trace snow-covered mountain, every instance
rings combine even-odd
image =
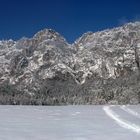
[[[123,103],[130,103],[134,104],[140,102],[140,51],[140,22],[135,22],[133,23],[129,23],[121,27],[106,30],[94,33],[88,32],[83,35],[72,44],[68,44],[64,38],[58,33],[50,29],[44,29],[33,36],[33,38],[23,38],[17,41],[10,40],[4,41],[0,41],[0,104],[43,104],[47,105],[62,104],[99,104],[110,103],[114,104]]]

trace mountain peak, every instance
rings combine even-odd
[[[53,41],[61,41],[66,42],[65,38],[63,37],[61,37],[63,36],[59,34],[59,33],[52,29],[44,29],[36,33],[33,37],[34,39],[38,39],[42,41],[46,40]]]

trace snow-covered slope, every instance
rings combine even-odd
[[[140,22],[136,22],[134,23],[129,23],[121,27],[106,30],[94,33],[90,32],[86,33],[72,44],[68,44],[64,38],[58,33],[50,29],[44,29],[33,36],[33,38],[23,38],[17,41],[8,40],[6,41],[0,41],[0,93],[1,99],[0,103],[3,104],[9,103],[10,104],[93,104],[116,103],[136,103],[140,102],[140,91],[138,87],[140,86],[139,78],[140,74],[140,62],[139,58],[140,54]]]
[[[121,109],[122,106],[96,106],[85,106],[29,106],[0,106],[0,140],[10,140],[12,139],[17,140],[139,140],[140,134],[140,119],[135,116]],[[130,110],[138,114],[139,114],[140,110],[140,105],[132,106],[125,106],[125,108]]]

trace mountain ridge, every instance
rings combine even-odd
[[[51,105],[74,104],[124,104],[128,103],[135,104],[140,102],[140,92],[139,88],[140,84],[139,80],[140,74],[140,22],[133,23],[130,23],[116,28],[104,30],[100,32],[88,32],[84,34],[78,39],[74,43],[70,44],[57,32],[51,29],[45,29],[38,32],[31,38],[22,38],[17,41],[10,40],[8,41],[0,41],[0,104],[32,104]]]

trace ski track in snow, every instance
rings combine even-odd
[[[109,106],[104,106],[103,109],[108,116],[114,120],[117,124],[126,129],[128,129],[136,133],[140,134],[140,126],[137,125],[133,123],[127,121],[120,118],[119,115],[118,115],[112,110],[111,109]]]
[[[133,110],[124,105],[119,107],[121,108],[121,109],[130,114],[138,118],[140,118],[140,114]]]

